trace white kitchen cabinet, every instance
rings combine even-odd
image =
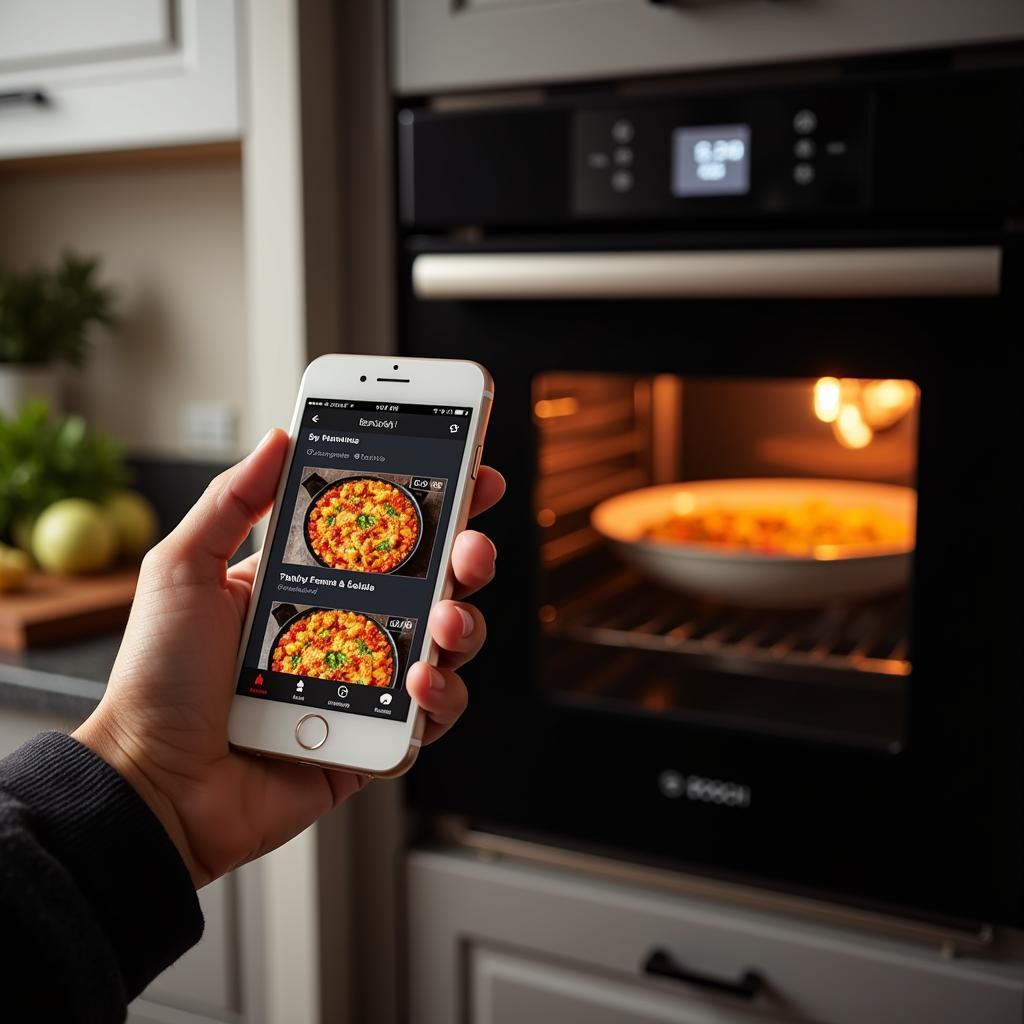
[[[239,77],[240,0],[90,0],[4,0],[0,5],[0,159],[237,140],[242,128]]]
[[[893,1024],[927,1020],[930,1024],[1018,1024],[1024,1017],[1024,965],[972,957],[945,959],[939,949],[785,916],[513,861],[481,861],[470,853],[454,851],[412,853],[408,860],[409,1018],[412,1024],[444,1024],[461,1019],[473,1024],[662,1024],[763,1024],[767,1021]],[[715,992],[700,982],[738,983],[749,971],[759,976],[762,985],[750,999],[736,992]],[[675,977],[653,976],[643,969],[657,950]]]
[[[836,58],[853,55],[1006,41],[1024,38],[1024,5],[1018,0],[862,0],[677,0],[658,3],[636,0],[394,0],[394,83],[402,94],[551,83],[588,78],[660,74],[721,67]]]

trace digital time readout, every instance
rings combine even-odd
[[[749,125],[734,124],[697,127],[679,127],[672,131],[672,193],[680,198],[713,195],[743,195],[750,191],[750,160],[751,130]]]

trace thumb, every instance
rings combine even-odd
[[[225,564],[249,534],[250,530],[268,511],[273,501],[289,445],[289,436],[282,430],[274,427],[247,457],[215,478],[198,501],[160,547],[177,563],[185,562],[200,579],[221,579],[225,571]]]

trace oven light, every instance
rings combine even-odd
[[[917,397],[917,388],[911,381],[890,379],[865,382],[861,390],[861,402],[865,421],[876,429],[883,429],[895,423],[911,409]]]
[[[563,397],[555,399],[542,399],[537,401],[534,406],[535,417],[543,419],[569,416],[578,412],[579,402],[575,397]]]
[[[848,378],[821,377],[815,383],[813,389],[813,405],[815,415],[821,422],[831,424],[834,436],[845,448],[858,449],[868,446],[878,431],[883,431],[893,426],[909,413],[916,403],[919,391],[912,381],[893,379],[867,380]]]
[[[852,404],[843,404],[838,417],[833,425],[833,430],[838,441],[844,446],[851,449],[861,449],[870,444],[875,433],[864,421],[859,406]]]
[[[825,423],[834,423],[839,416],[841,397],[841,382],[835,377],[822,377],[814,384],[814,410],[818,419]]]

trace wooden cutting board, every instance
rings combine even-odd
[[[137,566],[88,577],[62,577],[37,572],[32,574],[25,589],[10,593],[0,593],[0,649],[21,650],[29,647],[50,645],[94,633],[115,629],[126,622],[136,587],[138,575]]]

